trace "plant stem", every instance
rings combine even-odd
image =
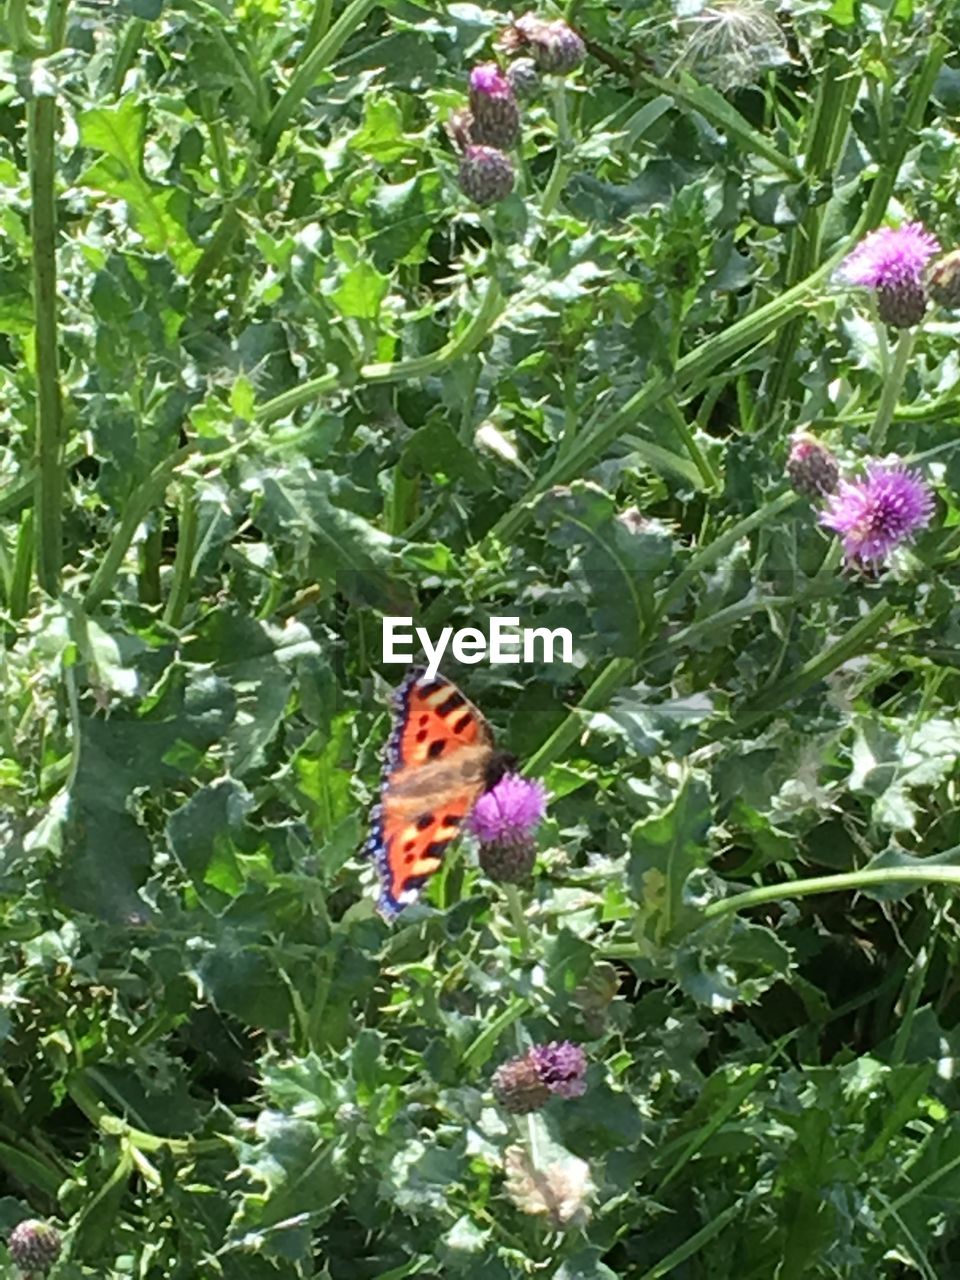
[[[34,523],[34,510],[28,509],[21,514],[9,592],[8,609],[11,620],[18,621],[27,614],[35,548]]]
[[[360,382],[383,383],[432,376],[475,348],[483,341],[502,311],[502,297],[497,281],[491,278],[480,306],[462,332],[435,352],[405,360],[364,365],[359,372]],[[256,410],[255,425],[265,426],[323,395],[344,386],[339,373],[329,373],[292,388],[266,402]]]
[[[116,98],[121,94],[125,78],[136,57],[141,45],[146,27],[145,20],[138,18],[133,18],[128,21],[119,44],[111,72],[107,93],[110,98]]]
[[[870,446],[873,453],[878,456],[882,455],[885,444],[887,432],[892,421],[903,385],[914,346],[917,332],[915,328],[905,328],[900,330],[892,365],[884,380],[877,414],[870,432]]]
[[[282,134],[294,113],[315,84],[318,78],[350,37],[366,19],[380,0],[352,0],[336,22],[310,51],[294,75],[289,85],[270,115],[261,147],[261,161],[266,164],[272,159]]]
[[[844,663],[862,652],[873,638],[897,612],[890,602],[882,600],[839,640],[768,690],[762,698],[736,718],[737,729],[742,729],[776,710],[821,680]]]
[[[703,911],[704,918],[713,919],[772,902],[846,890],[860,890],[877,885],[896,884],[948,884],[960,887],[960,867],[938,865],[929,867],[896,867],[865,869],[857,871],[809,878],[777,885],[759,886],[708,904]],[[949,851],[950,855],[960,856],[960,846]]]
[[[509,913],[520,942],[522,957],[528,957],[531,952],[529,926],[517,886],[513,884],[503,884],[501,887],[507,903]]]
[[[195,452],[195,445],[186,445],[157,465],[150,474],[132,493],[125,504],[122,517],[105,555],[91,581],[84,597],[84,609],[91,614],[101,603],[109,591],[139,525],[162,496],[177,467]]]
[[[705,488],[709,490],[716,490],[719,486],[719,478],[710,461],[701,449],[693,431],[688,423],[682,410],[673,397],[669,397],[665,403],[665,407],[676,431],[683,443],[689,457],[696,467]]]
[[[555,209],[571,172],[572,139],[569,124],[565,86],[562,81],[552,94],[552,98],[557,129],[557,147],[553,167],[540,203],[540,212],[543,217],[548,217]]]
[[[577,706],[555,730],[528,761],[524,768],[524,774],[536,776],[561,755],[573,741],[583,726],[582,713],[603,707],[616,690],[628,679],[634,668],[633,659],[618,657],[609,661],[584,694]]]
[[[197,543],[198,525],[197,498],[193,485],[185,481],[178,512],[178,539],[170,590],[163,616],[165,623],[174,628],[179,627],[190,594]]]
[[[61,392],[59,372],[56,265],[55,156],[56,100],[51,95],[33,98],[27,105],[27,144],[30,170],[33,294],[36,341],[36,373],[37,383],[36,430],[37,482],[35,500],[38,530],[37,549],[37,578],[42,589],[52,596],[59,592],[62,557],[62,497],[64,489]]]
[[[678,574],[664,591],[658,604],[657,615],[663,617],[671,605],[701,572],[712,565],[738,542],[756,529],[774,520],[801,501],[800,495],[788,490],[736,523],[702,548],[694,555],[687,566]]]
[[[317,0],[304,43],[304,51],[313,51],[317,44],[326,34],[329,28],[332,15],[333,0]]]

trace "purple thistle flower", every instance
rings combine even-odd
[[[880,316],[886,322],[902,328],[918,323],[922,318],[926,305],[924,278],[927,262],[940,251],[939,241],[919,223],[913,222],[897,227],[883,227],[868,234],[839,267],[838,277],[843,283],[867,288],[876,292]]]
[[[490,790],[481,795],[475,804],[469,820],[469,827],[483,844],[524,841],[529,838],[539,825],[545,815],[547,794],[542,782],[525,779],[517,774],[505,774]]]
[[[553,1093],[565,1099],[570,1099],[582,1096],[586,1089],[585,1075],[587,1066],[586,1056],[580,1047],[568,1041],[533,1046],[528,1055],[534,1064],[543,1083]]]
[[[853,482],[842,480],[838,489],[828,500],[827,506],[820,518],[821,523],[841,537],[848,562],[863,564],[870,562],[880,563],[898,546],[913,538],[917,532],[928,524],[932,514],[934,501],[928,486],[919,476],[900,465],[889,466],[879,462],[868,463],[866,478]]]

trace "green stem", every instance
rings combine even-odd
[[[846,243],[811,275],[787,292],[749,314],[722,332],[712,335],[678,362],[672,377],[656,370],[641,388],[617,410],[599,412],[594,423],[584,428],[569,451],[557,458],[526,495],[500,519],[487,536],[490,540],[509,544],[531,520],[536,499],[546,490],[585,473],[603,454],[624,428],[671,393],[680,400],[696,395],[715,369],[730,365],[735,355],[765,339],[805,308],[807,301],[846,253],[849,247]]]
[[[870,432],[870,446],[873,453],[878,456],[882,455],[885,444],[887,432],[893,419],[899,397],[902,390],[917,334],[915,328],[905,328],[900,330],[892,365],[884,380],[877,414]]]
[[[242,223],[240,208],[241,198],[237,197],[233,202],[225,207],[219,223],[209,242],[198,260],[191,277],[190,288],[195,293],[199,291],[225,258]]]
[[[313,50],[329,29],[333,6],[333,0],[317,0],[304,43],[304,50],[308,52]]]
[[[113,100],[121,94],[124,81],[139,51],[147,25],[143,19],[132,18],[125,27],[112,67],[107,94]]]
[[[865,869],[858,871],[816,877],[775,885],[759,886],[708,904],[702,912],[705,919],[714,919],[764,904],[819,894],[851,890],[857,891],[879,885],[896,884],[943,884],[960,886],[960,867],[938,865],[929,867],[896,867]],[[949,851],[949,855],[960,855],[959,847]]]
[[[584,694],[577,706],[547,739],[528,761],[523,772],[531,776],[537,776],[566,751],[583,727],[583,713],[604,707],[615,691],[629,678],[634,668],[633,659],[619,657],[609,661]]]
[[[359,370],[359,381],[370,383],[384,383],[432,376],[477,347],[485,338],[499,317],[502,307],[502,297],[497,280],[490,278],[482,302],[469,323],[459,335],[431,354],[395,362],[368,364]],[[265,426],[323,395],[340,388],[344,383],[339,373],[328,373],[276,396],[259,407],[255,415],[255,425]]]
[[[707,87],[694,85],[690,81],[685,85],[676,78],[666,79],[645,71],[640,74],[640,81],[671,97],[677,102],[696,112],[740,143],[742,147],[760,156],[794,182],[802,180],[802,173],[796,161],[784,155],[757,130],[753,127],[745,117],[727,102],[720,93]]]
[[[34,521],[34,513],[32,509],[26,509],[21,515],[9,591],[8,610],[11,619],[16,622],[25,616],[28,608],[30,588],[35,550]]]
[[[179,506],[178,519],[178,539],[170,590],[163,617],[166,624],[174,628],[179,627],[189,598],[192,582],[197,543],[198,527],[197,497],[192,485],[185,483]]]
[[[914,82],[913,90],[891,148],[879,164],[861,222],[862,230],[870,230],[878,226],[885,214],[891,196],[900,177],[900,170],[915,133],[922,123],[925,111],[947,49],[947,42],[941,33],[935,33],[930,37],[927,54]]]
[[[768,690],[755,704],[736,717],[737,729],[743,729],[773,712],[795,698],[852,658],[863,652],[873,638],[897,612],[892,604],[884,600],[879,603],[839,640]]]
[[[160,584],[160,564],[162,556],[163,523],[161,514],[149,529],[141,547],[141,561],[138,588],[138,596],[140,603],[147,605],[158,605],[161,599]]]
[[[680,597],[694,579],[735,546],[738,542],[758,528],[774,520],[801,501],[801,496],[791,491],[787,491],[739,521],[698,551],[692,558],[689,563],[665,589],[658,604],[657,615],[663,617],[673,602]]]
[[[848,73],[848,55],[843,51],[832,55],[819,81],[814,109],[807,135],[804,163],[808,192],[816,196],[825,183],[832,182],[834,172],[844,156],[853,111],[856,103],[862,78]],[[826,205],[821,201],[807,208],[800,223],[791,232],[785,287],[791,287],[813,270],[820,258]],[[761,415],[765,421],[771,417],[775,407],[786,394],[789,382],[795,372],[794,356],[803,324],[803,316],[798,316],[782,329],[774,355],[770,362]]]
[[[188,444],[157,465],[150,474],[132,493],[125,504],[122,517],[105,555],[91,581],[84,597],[84,608],[88,614],[93,612],[108,594],[138,527],[161,498],[176,469],[195,452],[195,446]]]
[[[68,1082],[67,1089],[72,1101],[91,1123],[104,1134],[123,1137],[134,1147],[142,1152],[155,1152],[165,1150],[175,1157],[195,1157],[202,1154],[222,1152],[224,1139],[216,1138],[192,1138],[182,1139],[155,1135],[130,1125],[124,1120],[112,1114],[100,1100],[93,1089],[80,1076],[74,1076]]]
[[[573,145],[569,123],[565,85],[561,82],[552,94],[557,131],[557,150],[550,176],[540,202],[540,212],[543,217],[549,217],[555,209],[572,170],[571,158]]]
[[[59,369],[56,258],[55,158],[56,99],[50,96],[35,97],[27,106],[27,142],[30,172],[32,257],[37,381],[36,427],[37,485],[35,499],[38,525],[37,574],[40,587],[52,596],[59,592],[62,557],[62,498],[64,489],[61,391]]]
[[[309,53],[295,73],[287,89],[275,106],[267,124],[261,148],[261,161],[267,164],[272,158],[283,133],[296,110],[315,84],[317,80],[346,42],[366,19],[380,0],[352,0],[336,22]]]
[[[696,467],[705,488],[709,490],[719,489],[720,480],[710,461],[700,448],[694,433],[677,401],[670,396],[665,403],[665,407],[676,431],[683,443],[689,457]]]
[[[531,944],[529,928],[524,909],[517,886],[513,884],[501,884],[501,889],[507,902],[508,910],[520,943],[522,957],[528,957],[531,953]]]
[[[609,661],[587,690],[578,704],[528,761],[523,772],[534,776],[541,773],[565,752],[583,728],[583,713],[600,709],[632,676],[646,639],[650,637],[672,602],[697,575],[753,530],[773,520],[801,499],[791,490],[737,523],[695,555],[689,564],[662,593],[656,604],[650,624],[638,638],[636,658],[617,657]]]

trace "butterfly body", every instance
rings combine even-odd
[[[440,868],[446,847],[460,832],[477,798],[508,769],[510,758],[495,750],[492,730],[476,707],[449,681],[439,676],[429,680],[421,667],[411,670],[394,695],[394,722],[387,748],[380,801],[374,808],[367,850],[375,860],[380,880],[379,911],[389,921],[417,898],[426,880]]]

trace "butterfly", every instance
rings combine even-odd
[[[517,763],[513,757],[495,749],[493,732],[481,713],[450,680],[438,675],[430,680],[422,667],[411,669],[393,695],[393,724],[386,750],[380,801],[373,809],[366,851],[374,859],[380,882],[377,910],[389,922],[416,899],[427,880],[440,868],[447,845],[459,835],[475,801]]]

